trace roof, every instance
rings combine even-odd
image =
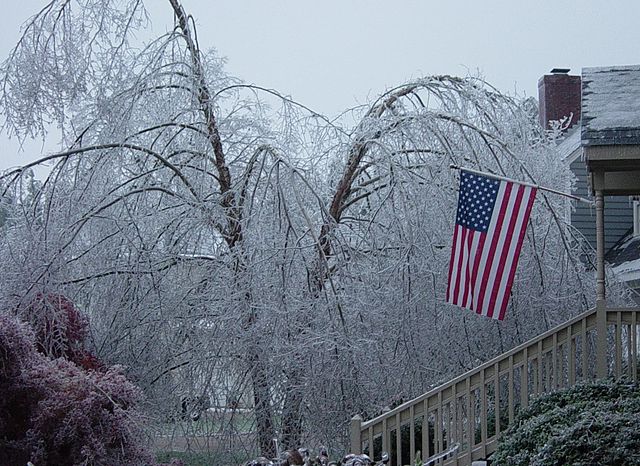
[[[608,145],[635,145],[640,144],[640,65],[582,68],[582,114],[581,137],[583,146]]]
[[[627,281],[640,279],[640,236],[634,236],[630,233],[608,252],[606,260],[612,268],[615,275],[622,281]]]
[[[570,163],[574,161],[582,152],[577,152],[581,145],[581,141],[580,136],[581,134],[579,125],[575,125],[566,132],[563,139],[557,144],[557,149],[562,159]]]

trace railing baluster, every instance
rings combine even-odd
[[[449,437],[449,441],[446,448],[450,448],[452,444],[460,439],[460,433],[458,420],[459,416],[457,398],[456,383],[453,383],[451,390],[451,400],[449,412],[449,416],[451,420],[452,424],[450,428],[451,433]]]
[[[542,340],[538,340],[538,361],[537,370],[538,374],[537,381],[538,384],[537,391],[538,396],[544,392],[544,375],[543,346]]]
[[[421,455],[423,460],[431,456],[431,453],[429,445],[429,421],[428,398],[424,402],[424,413],[422,427],[422,440]]]
[[[467,377],[465,383],[466,381],[466,387],[465,387],[467,399],[467,445],[469,456],[469,462],[471,462],[472,457],[472,453],[474,441],[474,431],[475,423],[474,416],[472,412],[472,407],[471,382],[471,377]]]
[[[487,428],[487,397],[485,379],[485,371],[484,369],[480,371],[480,410],[481,434],[482,452],[482,456],[486,455]]]
[[[508,369],[508,402],[507,400],[508,408],[508,413],[509,425],[513,424],[514,416],[514,404],[515,406],[514,397],[514,376],[513,355],[509,356]]]
[[[638,354],[638,330],[637,313],[633,311],[631,319],[631,341],[632,351],[631,355],[630,362],[632,369],[631,376],[634,381],[638,382],[638,377],[637,368],[638,362],[637,358]]]
[[[396,465],[400,466],[402,465],[401,430],[401,421],[400,412],[398,412],[395,417],[396,419]]]
[[[568,372],[568,381],[570,386],[574,385],[576,380],[576,364],[577,350],[576,338],[571,334],[568,350],[569,351],[568,358],[569,365]]]
[[[549,387],[550,391],[554,391],[558,389],[560,385],[558,379],[558,366],[557,362],[558,354],[557,348],[558,346],[558,342],[557,333],[554,333],[552,340],[552,350],[551,354],[552,358],[551,369],[551,376],[552,380],[550,382]]]
[[[560,345],[560,387],[563,389],[568,387],[568,356],[570,352],[570,343],[571,339],[569,335],[564,343]]]
[[[617,313],[616,311],[615,336],[615,372],[614,376],[619,377],[622,373],[622,314],[619,310]]]
[[[442,392],[440,391],[437,398],[437,408],[435,412],[434,440],[434,450],[433,454],[437,454],[443,451],[443,434],[442,429],[443,415],[442,396]]]
[[[523,350],[523,367],[521,373],[521,410],[526,408],[528,406],[529,392],[529,379],[528,375],[529,365],[528,349],[526,346]]]
[[[571,386],[571,356],[574,349],[573,346],[574,339],[573,336],[573,326],[569,326],[567,330],[568,330],[567,340],[566,344],[567,346],[567,357],[566,362],[567,376],[566,378],[567,386]],[[572,366],[575,367],[575,361]]]
[[[582,376],[582,380],[584,381],[588,380],[587,357],[588,346],[587,337],[587,333],[586,329],[587,325],[586,318],[582,320],[581,340],[582,342],[581,360]]]
[[[383,418],[382,423],[382,451],[389,451],[389,437],[390,435],[388,431],[387,420],[387,418]]]
[[[456,437],[453,442],[459,444],[458,453],[462,453],[464,450],[464,427],[463,423],[464,415],[464,393],[460,396],[456,396],[456,426],[457,424],[456,433]]]
[[[410,463],[412,466],[415,462],[415,412],[414,405],[411,405],[409,409],[409,417],[410,421],[409,432],[409,447],[410,451],[409,453]]]
[[[450,414],[451,424],[452,422],[451,429],[451,434],[447,448],[449,448],[460,439],[459,434],[459,425],[458,423],[459,413],[456,395],[451,400]]]
[[[494,435],[497,437],[500,431],[500,386],[499,367],[499,363],[496,363],[494,367],[494,400],[495,422],[495,426]]]
[[[626,370],[624,374],[625,376],[630,378],[632,377],[631,364],[631,330],[632,328],[630,322],[624,322],[623,327],[626,331],[626,338],[623,343],[624,347],[624,356],[626,360]]]
[[[446,410],[446,417],[445,421],[446,429],[446,444],[443,445],[443,450],[448,449],[451,445],[455,436],[455,422],[454,415],[455,409],[453,400],[450,398],[448,403],[445,404]]]
[[[538,378],[538,369],[540,358],[539,360],[539,355],[531,358],[532,370],[532,391],[532,395],[537,396],[538,394],[538,389],[539,385]]]
[[[452,443],[453,438],[455,434],[455,423],[453,418],[454,410],[454,402],[450,399],[448,403],[445,403],[446,411],[445,423],[446,429],[446,434],[445,436],[446,442],[443,446],[443,451],[449,448]]]
[[[558,372],[557,387],[558,389],[562,389],[566,387],[566,376],[565,378],[566,370],[565,353],[568,346],[568,338],[567,340],[558,341],[557,356],[558,356],[557,363],[557,374]]]

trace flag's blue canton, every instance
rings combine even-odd
[[[465,171],[461,171],[461,180],[456,223],[464,227],[481,232],[486,232],[488,228],[496,199],[500,181],[473,174]]]

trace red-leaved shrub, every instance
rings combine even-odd
[[[51,358],[36,349],[37,333],[27,325],[8,313],[0,313],[0,414],[0,458],[3,465],[25,465],[28,460],[39,466],[52,465],[143,465],[154,463],[142,446],[141,415],[135,408],[141,397],[141,391],[126,379],[118,367],[99,370],[88,370],[63,357]]]
[[[88,320],[77,308],[72,301],[62,295],[53,293],[38,293],[28,305],[17,309],[20,319],[30,324],[35,333],[35,343],[38,351],[52,358],[64,358],[88,369],[95,369],[102,368],[102,363],[86,349],[86,339],[88,332]]]

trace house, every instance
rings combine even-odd
[[[640,66],[584,68],[581,76],[570,75],[568,69],[554,69],[539,79],[539,116],[542,126],[546,129],[564,127],[564,136],[557,147],[576,177],[575,194],[581,197],[592,198],[593,184],[587,169],[587,151],[597,152],[598,148],[614,146],[624,149],[640,143]],[[623,194],[605,196],[605,259],[615,275],[635,292],[636,298],[640,303],[640,198]],[[592,247],[596,250],[596,234],[595,207],[579,203],[570,214],[570,222]]]

